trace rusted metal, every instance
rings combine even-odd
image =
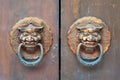
[[[40,62],[42,58],[41,55],[43,56],[43,54],[48,54],[46,53],[50,50],[52,43],[52,39],[53,41],[52,34],[50,28],[44,21],[34,17],[30,17],[23,19],[19,21],[17,21],[19,22],[15,24],[15,27],[14,25],[10,34],[10,42],[13,49],[17,54],[18,52],[18,56],[21,60],[23,58],[22,57],[27,60],[31,62],[32,61],[34,61]],[[22,60],[20,61],[22,62],[26,65],[31,66],[33,66],[38,63],[33,62],[35,63],[31,64],[30,62],[30,65],[26,63],[29,63],[24,60]],[[39,61],[36,60],[39,58],[40,58]],[[37,45],[40,44],[40,46]],[[23,45],[20,45],[21,44]]]
[[[103,49],[103,54],[105,54],[108,49],[110,45],[110,38],[111,40],[109,29],[108,31],[108,26],[101,20],[95,17],[91,17],[92,16],[88,17],[85,17],[81,18],[74,22],[72,26],[70,26],[70,28],[68,32],[68,43],[70,48],[75,55],[76,53],[78,44],[81,43],[82,43],[82,49],[79,50],[82,52],[81,56],[85,59],[94,59],[98,58],[99,54],[99,49],[97,45],[99,42],[102,45]]]

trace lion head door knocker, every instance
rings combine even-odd
[[[27,17],[29,18],[25,18],[19,21],[14,25],[16,26],[13,26],[12,31],[10,33],[10,42],[13,49],[17,54],[20,61],[26,66],[34,66],[38,64],[42,59],[45,53],[46,55],[50,49],[50,48],[52,44],[52,38],[53,40],[52,34],[50,28],[43,20],[33,17]]]
[[[110,32],[108,30],[108,26],[106,26],[106,24],[99,19],[94,17],[84,17],[82,18],[77,20],[70,28],[68,32],[68,43],[70,47],[70,48],[73,52],[74,53],[76,54],[77,58],[83,65],[88,66],[93,66],[97,64],[101,61],[103,54],[105,54],[108,49],[110,45]]]

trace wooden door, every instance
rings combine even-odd
[[[120,49],[120,45],[119,40],[120,42],[120,38],[119,34],[120,34],[119,28],[120,22],[120,14],[119,16],[120,10],[120,0],[62,0],[61,3],[61,40],[61,61],[61,80],[120,80],[120,75],[119,77],[120,69],[120,53],[119,55]],[[107,54],[105,54],[101,62],[97,65],[91,68],[84,67],[77,59],[70,49],[67,40],[67,32],[69,29],[69,28],[73,23],[75,21],[79,18],[80,18],[85,16],[94,16],[99,18],[103,20],[109,27],[109,29],[111,33],[111,44]]]
[[[58,59],[58,21],[59,23],[58,14],[59,13],[58,8],[59,1],[57,0],[0,0],[0,37],[0,46],[1,44],[0,51],[1,55],[0,56],[0,80],[58,80]],[[37,67],[33,67],[33,68],[23,66],[20,62],[16,54],[12,49],[10,45],[9,36],[9,34],[13,25],[21,19],[22,19],[26,17],[35,17],[43,19],[50,27],[52,31],[53,35],[53,43],[51,49],[47,55],[45,55],[41,63]]]

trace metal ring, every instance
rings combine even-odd
[[[101,61],[103,53],[102,47],[101,44],[98,43],[98,45],[100,49],[100,53],[98,57],[98,58],[93,61],[89,62],[91,61],[85,61],[80,54],[79,50],[80,52],[79,48],[80,50],[82,43],[80,43],[77,48],[77,58],[83,65],[88,66],[93,66],[97,64]]]
[[[23,44],[22,42],[20,45],[19,43],[18,50],[18,57],[22,63],[26,66],[31,66],[31,67],[36,65],[42,60],[43,56],[43,48],[42,44],[38,43],[38,47],[39,46],[41,51],[39,57],[36,61],[32,62],[29,62],[24,59],[23,58],[21,54],[21,50],[20,52],[21,48],[21,47]]]

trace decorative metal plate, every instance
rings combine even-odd
[[[108,31],[108,26],[101,20],[95,17],[90,17],[92,16],[88,17],[84,17],[79,19],[72,24],[69,29],[68,33],[68,37],[67,37],[68,39],[68,43],[70,48],[74,54],[76,54],[78,43],[79,45],[79,41],[78,37],[79,33],[77,29],[76,30],[76,26],[80,25],[81,24],[85,24],[92,23],[90,24],[94,23],[99,25],[103,27],[102,31],[101,32],[102,39],[101,40],[100,44],[102,45],[103,49],[103,54],[105,54],[108,49],[110,45],[110,38],[111,40],[109,29]],[[96,54],[82,54],[83,59],[84,58],[88,57],[86,58],[90,57],[88,58],[93,58],[93,59],[98,57],[99,56],[99,52],[94,53]]]
[[[19,21],[13,26],[11,31],[10,34],[10,43],[12,47],[15,52],[16,53],[17,53],[19,44],[20,44],[20,42],[19,37],[18,39],[19,33],[18,28],[21,28],[26,27],[31,24],[35,26],[36,27],[40,26],[44,26],[44,27],[41,34],[42,36],[42,41],[41,42],[43,46],[44,52],[44,54],[48,54],[46,53],[50,50],[53,40],[53,38],[51,30],[49,26],[42,20],[35,17],[29,17],[25,18]]]

